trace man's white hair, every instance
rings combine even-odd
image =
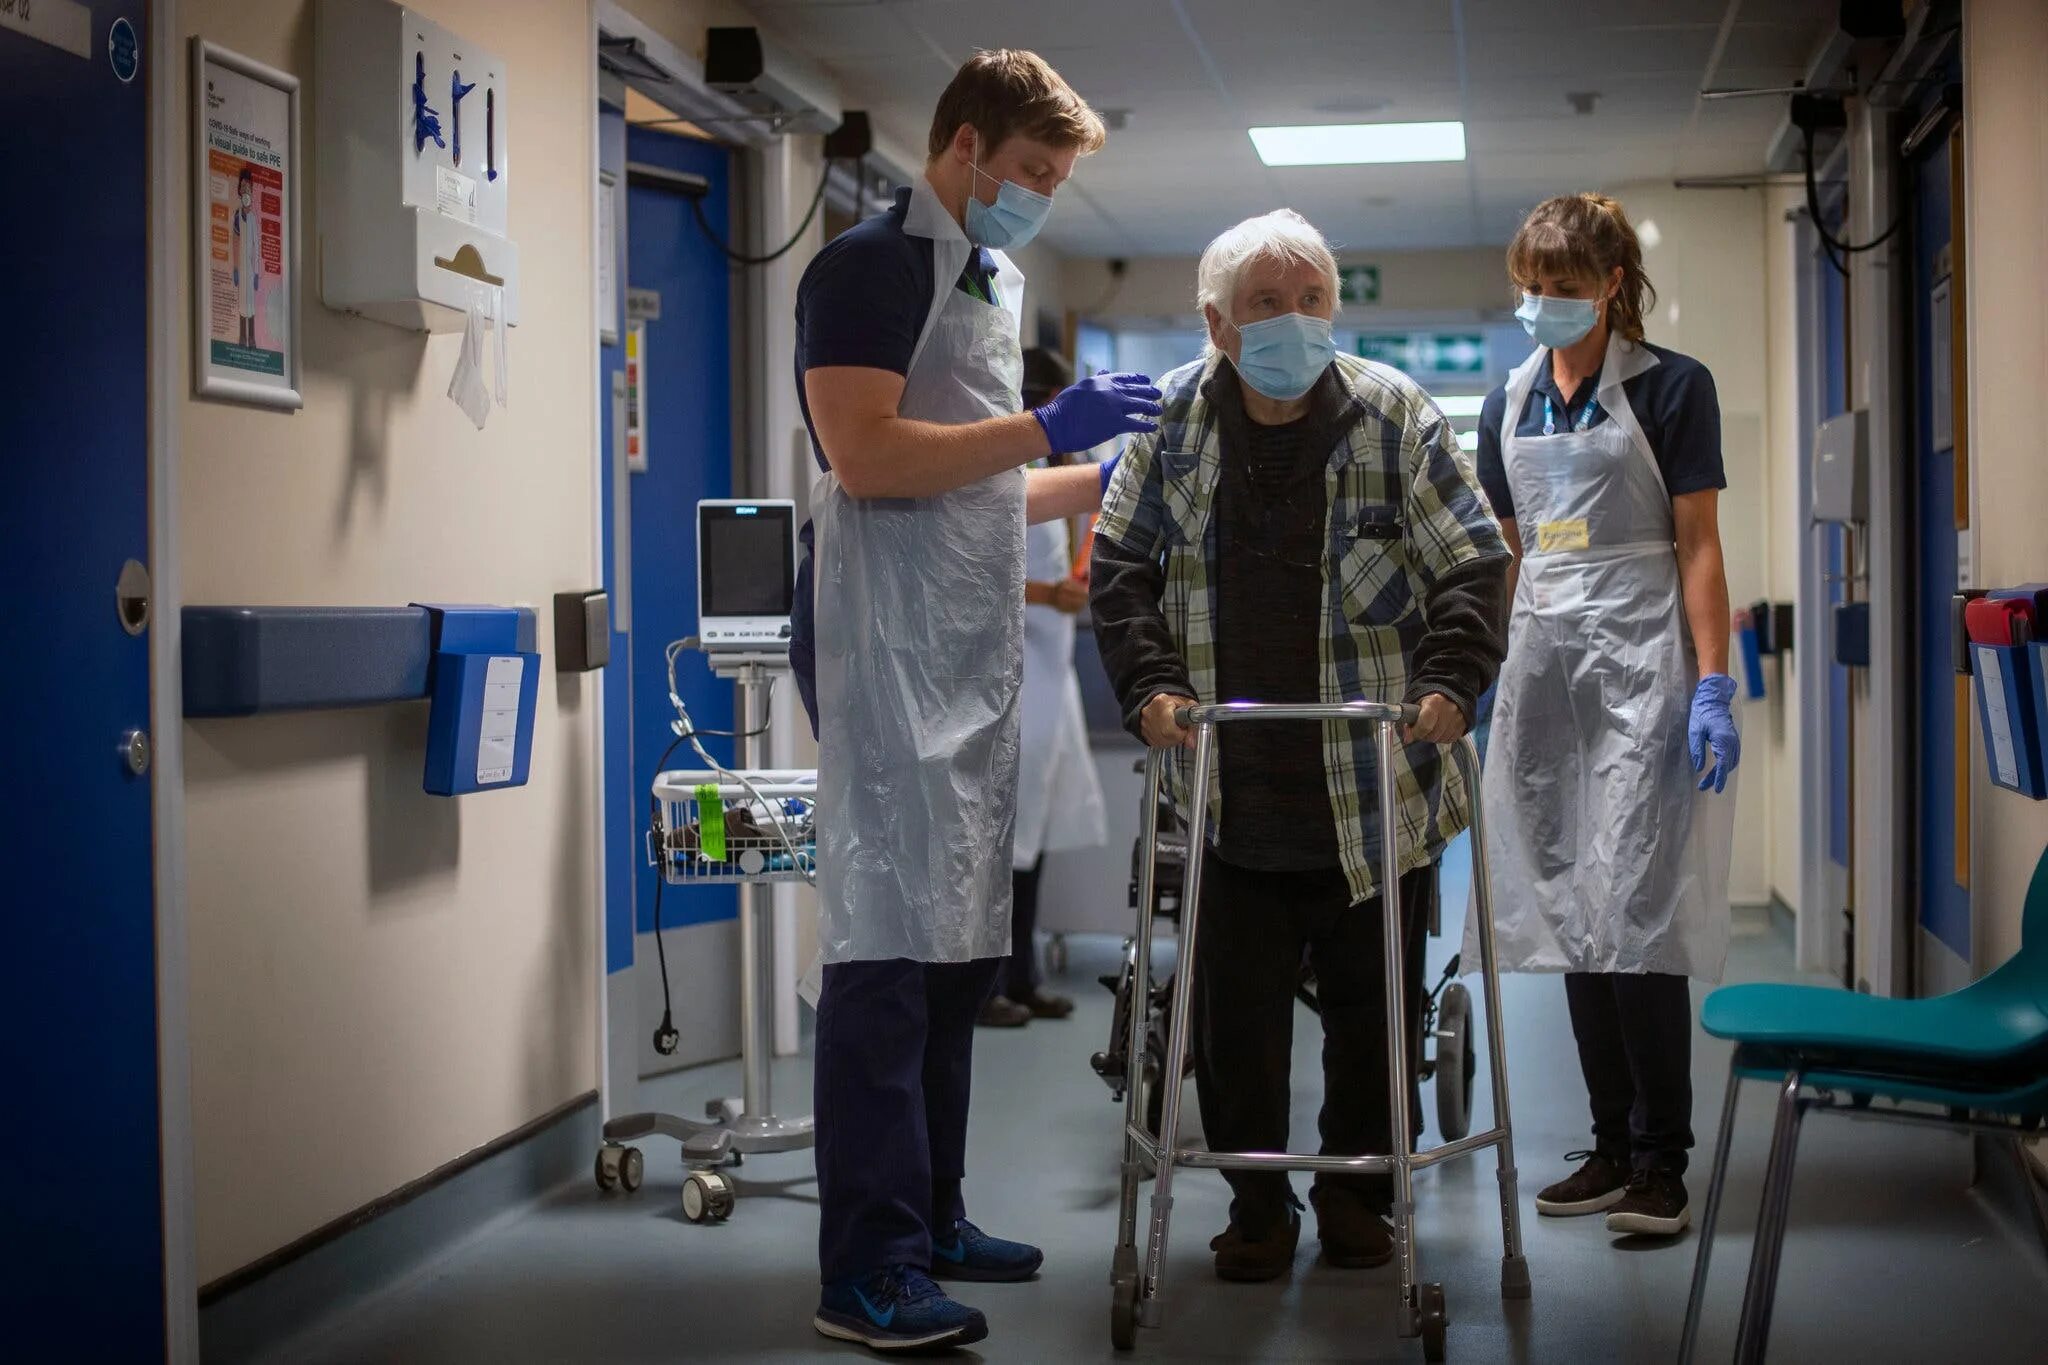
[[[1214,306],[1225,321],[1233,321],[1230,307],[1245,273],[1253,263],[1264,260],[1313,265],[1322,272],[1335,299],[1339,289],[1337,263],[1326,238],[1296,211],[1283,208],[1242,222],[1220,234],[1204,249],[1198,268],[1197,307]]]

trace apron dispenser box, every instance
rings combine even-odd
[[[417,604],[429,613],[432,631],[427,752],[423,788],[432,795],[451,796],[524,785],[528,781],[541,658],[534,648],[534,614],[514,608]]]
[[[1990,777],[1994,784],[2037,800],[2048,795],[2044,779],[2039,719],[2048,701],[2043,689],[2044,664],[2048,664],[2048,647],[2033,644],[1997,645],[1973,642],[1970,647],[1980,720]]]
[[[505,64],[497,55],[389,0],[319,0],[314,41],[318,193],[317,265],[322,301],[329,307],[426,333],[461,330],[472,306],[499,292],[507,324],[518,320],[519,277],[517,249],[507,236],[510,179],[508,82]]]

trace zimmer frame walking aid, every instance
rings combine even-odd
[[[1138,1085],[1126,1088],[1118,1238],[1112,1265],[1112,1341],[1119,1350],[1134,1346],[1137,1326],[1161,1326],[1174,1177],[1177,1168],[1392,1174],[1394,1239],[1401,1293],[1400,1337],[1422,1337],[1426,1360],[1443,1360],[1448,1317],[1441,1283],[1420,1283],[1413,1223],[1413,1172],[1495,1148],[1504,1246],[1500,1286],[1503,1299],[1527,1299],[1532,1291],[1522,1241],[1477,752],[1469,736],[1449,747],[1470,796],[1472,856],[1494,1113],[1492,1128],[1414,1153],[1406,1140],[1386,1155],[1330,1156],[1301,1153],[1213,1152],[1181,1145],[1181,1099],[1190,1038],[1202,870],[1207,850],[1209,781],[1217,759],[1217,726],[1228,723],[1371,724],[1376,732],[1388,1047],[1391,1132],[1410,1135],[1410,1019],[1404,979],[1395,776],[1396,726],[1415,723],[1418,707],[1363,702],[1293,705],[1231,703],[1182,708],[1177,719],[1195,734],[1176,972],[1169,1033],[1160,1133],[1147,1132]],[[1151,961],[1154,857],[1165,752],[1154,750],[1148,762],[1136,935],[1137,963]],[[1138,1188],[1148,1168],[1156,1173],[1143,1264],[1137,1246]],[[1130,1056],[1142,1056],[1144,1011],[1131,1011]]]

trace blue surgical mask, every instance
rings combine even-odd
[[[969,240],[981,247],[996,250],[1009,250],[1023,247],[1036,236],[1051,212],[1053,200],[1012,181],[1003,180],[994,204],[987,204],[971,193],[967,202],[964,227]],[[977,177],[993,179],[976,164],[973,168]]]
[[[1236,368],[1243,379],[1262,395],[1280,401],[1293,400],[1308,392],[1335,358],[1331,321],[1298,313],[1291,313],[1238,327],[1242,347]]]
[[[1572,299],[1524,293],[1522,302],[1515,313],[1529,335],[1539,344],[1554,349],[1566,348],[1577,343],[1590,333],[1598,319],[1597,301],[1589,299]]]

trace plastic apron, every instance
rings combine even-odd
[[[1013,864],[1019,871],[1032,867],[1043,853],[1102,846],[1106,841],[1106,816],[1103,796],[1087,739],[1086,722],[1074,662],[1076,618],[1051,606],[1027,605],[1024,618],[1020,768]],[[1056,582],[1072,575],[1066,521],[1054,520],[1027,528],[1026,576],[1029,581]]]
[[[1503,970],[1671,973],[1716,982],[1725,964],[1729,934],[1728,883],[1735,795],[1699,792],[1688,752],[1687,721],[1698,674],[1680,588],[1670,501],[1660,470],[1623,391],[1623,382],[1657,364],[1654,354],[1617,338],[1610,342],[1596,398],[1608,421],[1547,436],[1519,437],[1514,429],[1550,351],[1540,347],[1510,378],[1501,449],[1524,549],[1482,785],[1500,965]],[[1479,963],[1474,923],[1468,915],[1464,961]]]
[[[817,687],[819,718],[818,877],[821,957],[826,963],[899,958],[945,963],[1009,955],[1011,868],[1016,803],[1025,547],[1024,473],[1017,468],[939,497],[853,500],[827,471],[814,489]],[[899,415],[927,422],[961,424],[1019,412],[1022,365],[1018,326],[1023,277],[998,254],[998,307],[956,288],[972,248],[923,181],[914,185],[904,231],[933,240],[935,296],[906,377]]]

